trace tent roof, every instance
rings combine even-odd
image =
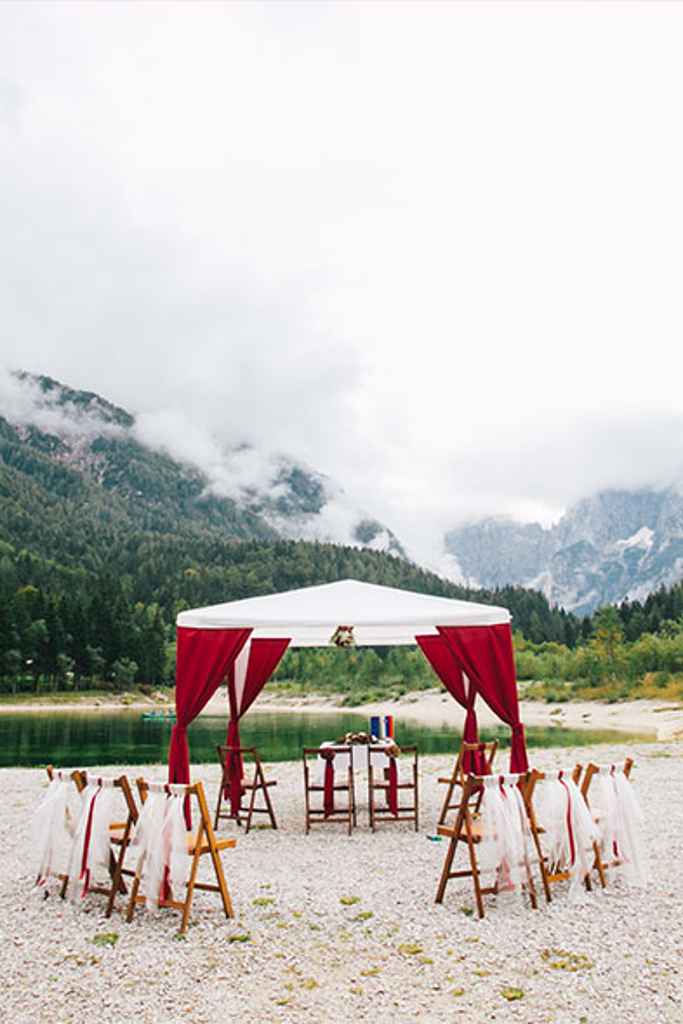
[[[406,645],[415,643],[415,635],[434,634],[437,626],[470,626],[493,625],[510,622],[510,612],[505,608],[428,595],[348,579],[341,581],[186,611],[177,616],[177,626],[204,629],[253,628],[253,637],[288,637],[293,647],[326,646],[338,625],[353,625],[356,645]]]

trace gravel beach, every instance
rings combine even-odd
[[[450,766],[450,758],[435,755],[421,760],[421,828],[417,835],[408,824],[380,826],[374,836],[369,830],[361,776],[359,826],[349,838],[341,825],[330,825],[304,836],[301,764],[276,764],[269,771],[279,782],[274,794],[279,831],[255,829],[222,855],[237,917],[226,921],[216,896],[197,892],[188,936],[177,940],[178,915],[172,911],[139,912],[128,926],[118,909],[108,921],[103,914],[104,897],[92,895],[75,906],[33,888],[27,861],[31,812],[46,786],[45,774],[32,768],[0,771],[6,797],[0,832],[0,971],[5,987],[0,1018],[14,1024],[84,1024],[94,1019],[103,1024],[208,1024],[238,1021],[275,1022],[360,1020],[373,1022],[522,1021],[531,1024],[642,1024],[683,1021],[683,933],[680,864],[683,859],[683,744],[647,743],[634,748],[621,746],[531,752],[534,767],[570,767],[577,761],[622,761],[627,754],[635,756],[634,784],[645,813],[652,880],[647,890],[629,889],[620,882],[571,902],[563,886],[555,886],[553,903],[534,912],[518,896],[487,897],[487,918],[477,921],[470,880],[450,882],[442,907],[433,901],[447,843],[431,841],[443,791],[435,777]],[[203,779],[213,806],[219,766],[199,765],[193,777]],[[164,779],[164,767],[101,770]],[[220,834],[240,834],[232,823],[226,823]]]

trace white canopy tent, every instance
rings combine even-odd
[[[509,611],[505,608],[434,596],[347,579],[342,581],[181,612],[177,618],[176,719],[169,751],[169,781],[185,783],[189,778],[189,752],[186,729],[221,683],[227,680],[230,716],[227,737],[228,746],[239,748],[239,722],[274,671],[288,647],[334,647],[340,626],[351,632],[354,646],[419,645],[441,682],[466,711],[464,739],[475,742],[478,735],[474,702],[478,694],[512,730],[511,771],[525,771],[527,765],[522,724],[519,715]],[[239,773],[235,773],[235,791],[230,798],[235,808],[239,803]]]
[[[428,595],[348,579],[341,581],[270,595],[246,599],[182,612],[177,619],[178,627],[212,630],[250,627],[252,638],[288,638],[292,647],[328,646],[336,628],[341,625],[352,625],[355,644],[361,646],[415,645],[416,634],[436,635],[438,626],[488,626],[510,623],[511,615],[505,608]]]

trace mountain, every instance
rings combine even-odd
[[[31,484],[53,486],[70,499],[69,515],[81,516],[85,502],[104,516],[103,496],[106,492],[106,516],[128,522],[135,529],[172,532],[181,524],[191,531],[214,528],[224,537],[236,540],[289,538],[346,543],[405,557],[404,549],[392,531],[347,500],[342,489],[326,477],[284,455],[265,455],[244,444],[217,447],[208,469],[199,457],[175,455],[173,443],[156,437],[151,441],[133,415],[92,392],[75,390],[51,378],[18,371],[0,404],[0,456],[19,496],[28,486],[16,473],[28,475]],[[21,535],[21,512],[10,500],[12,489],[5,478],[3,489],[8,511]]]
[[[462,579],[472,586],[496,587],[506,583],[523,585],[541,591],[550,602],[578,614],[589,614],[598,606],[623,600],[640,601],[662,586],[668,587],[683,579],[683,496],[675,486],[661,489],[607,490],[578,502],[552,528],[543,528],[538,523],[521,524],[506,518],[490,518],[452,530],[445,537],[447,553],[456,560]]]
[[[169,630],[179,609],[350,578],[431,594],[503,605],[511,610],[517,628],[543,638],[575,643],[580,625],[573,617],[551,609],[543,595],[521,588],[476,591],[442,578],[406,559],[395,536],[378,521],[355,510],[328,479],[284,456],[268,460],[244,446],[232,448],[211,475],[198,465],[174,458],[162,445],[150,446],[133,415],[91,392],[75,391],[49,378],[23,374],[6,383],[0,374],[0,680],[5,655],[13,666],[32,655],[39,634],[48,628],[53,650],[63,649],[83,667],[92,661],[85,648],[100,651],[108,667],[126,654],[128,633],[148,615]],[[339,523],[353,530],[354,543],[345,545],[291,537],[321,533]],[[142,667],[147,633],[141,626],[134,660]]]

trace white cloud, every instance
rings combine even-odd
[[[382,517],[421,557],[433,549],[436,532],[474,514],[507,512],[550,521],[572,500],[600,486],[660,483],[678,475],[682,412],[680,394],[683,139],[677,129],[682,80],[683,9],[675,5],[280,4],[0,4],[0,151],[2,360],[91,389],[139,413],[139,431],[200,459],[227,489],[268,476],[272,452],[287,451],[342,483],[349,501]],[[224,465],[223,450],[245,443],[259,448]]]

